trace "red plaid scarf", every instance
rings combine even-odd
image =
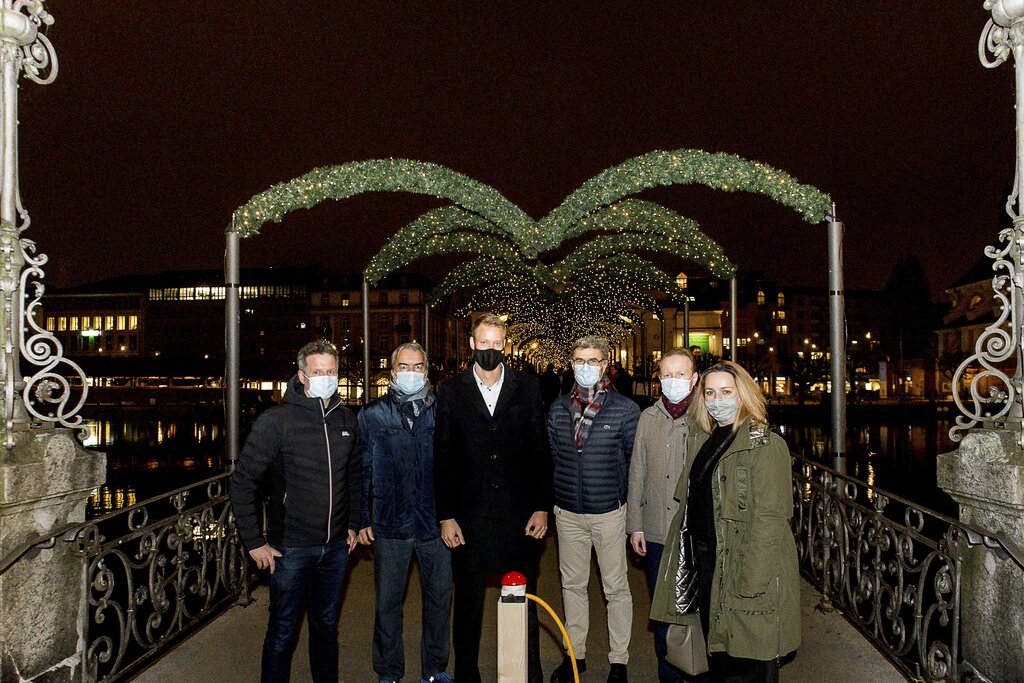
[[[598,384],[590,388],[584,388],[577,383],[571,396],[570,403],[572,410],[575,442],[577,449],[581,451],[584,447],[589,433],[590,428],[596,415],[603,406],[602,401],[611,383],[611,378],[606,375],[601,378]]]
[[[693,391],[677,403],[672,403],[662,394],[662,401],[664,406],[672,418],[675,420],[683,416],[691,404],[693,396]]]

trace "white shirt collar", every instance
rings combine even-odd
[[[473,369],[473,375],[484,402],[488,409],[489,413],[493,416],[496,404],[502,388],[505,372],[503,363],[498,365],[501,371],[498,380],[490,386],[486,385],[476,371],[476,365],[474,362]]]

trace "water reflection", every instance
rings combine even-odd
[[[848,426],[846,453],[847,457],[847,473],[856,478],[920,504],[948,514],[956,514],[956,507],[951,498],[939,489],[936,482],[936,455],[954,450],[956,446],[949,438],[948,432],[952,424],[950,420],[942,419],[929,423],[894,420],[869,424],[852,424]],[[793,451],[832,466],[832,443],[830,425],[803,423],[780,425],[779,430]]]
[[[92,517],[125,507],[158,494],[210,477],[223,471],[223,429],[220,423],[189,420],[139,419],[120,420],[87,420],[84,425],[87,431],[85,445],[107,453],[107,481],[89,499],[88,514]]]

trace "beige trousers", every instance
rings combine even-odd
[[[575,514],[555,506],[554,510],[558,542],[559,562],[566,630],[572,642],[576,658],[583,659],[586,655],[586,643],[589,627],[589,602],[588,591],[591,563],[591,548],[596,551],[604,595],[607,601],[607,614],[609,645],[608,659],[610,663],[628,664],[628,648],[631,634],[633,608],[627,573],[626,541],[626,505],[618,509],[604,514]]]

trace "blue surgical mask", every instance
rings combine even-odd
[[[409,395],[414,394],[420,391],[426,383],[426,374],[414,371],[397,371],[392,381],[392,385],[397,392],[403,395]]]
[[[335,375],[321,375],[317,376],[308,376],[309,386],[308,392],[310,396],[326,400],[337,394],[338,386],[338,377]]]
[[[574,366],[574,373],[577,384],[582,387],[588,389],[597,384],[601,377],[601,370],[600,366],[585,365]]]
[[[738,405],[736,397],[724,397],[716,399],[706,400],[705,404],[708,412],[712,418],[719,424],[731,424],[737,415],[738,409]]]
[[[679,378],[672,377],[660,379],[661,383],[662,394],[672,403],[678,403],[688,396],[691,391],[691,381],[687,378]]]

